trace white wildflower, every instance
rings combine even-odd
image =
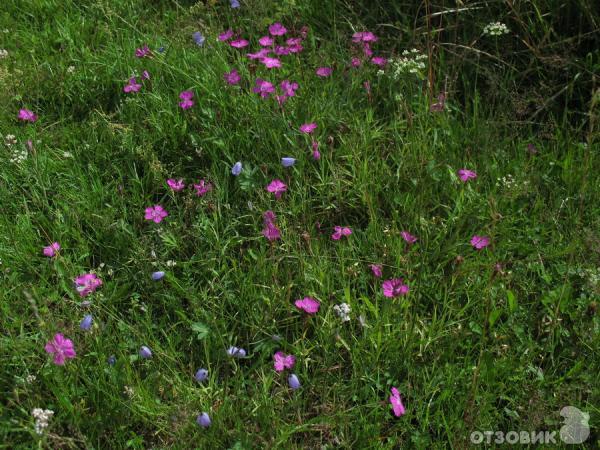
[[[483,30],[483,34],[485,34],[491,36],[498,36],[509,33],[509,29],[508,28],[504,23],[498,22],[493,22],[486,25]]]
[[[26,148],[22,148],[20,149],[16,149],[11,152],[10,162],[16,164],[20,164],[26,160],[28,156],[28,153]]]
[[[16,144],[17,142],[16,136],[11,134],[7,134],[5,137],[5,144],[6,146],[10,146]]]
[[[427,66],[427,55],[420,53],[420,51],[415,48],[409,50],[404,50],[401,57],[392,59],[390,60],[392,68],[391,72],[394,79],[399,79],[404,74],[410,73],[422,76]]]
[[[134,390],[132,387],[128,386],[124,386],[124,394],[131,398],[134,396]]]
[[[35,420],[35,432],[38,434],[42,434],[47,427],[50,420],[55,413],[51,410],[47,410],[49,409],[44,410],[40,408],[36,408],[32,410],[32,414]]]
[[[335,305],[333,309],[338,316],[343,321],[341,322],[346,322],[350,320],[350,316],[349,315],[351,311],[351,309],[349,305],[345,303],[343,303],[339,305]]]

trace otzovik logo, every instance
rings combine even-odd
[[[590,418],[589,413],[584,412],[573,406],[566,406],[560,410],[560,415],[565,418],[563,427],[560,430],[560,437],[563,442],[567,444],[580,444],[586,441],[590,434],[589,419]]]
[[[509,431],[475,431],[471,433],[470,439],[473,444],[540,444],[557,444],[557,432],[561,441],[566,444],[581,444],[587,440],[590,434],[589,420],[590,416],[587,412],[584,412],[573,406],[566,406],[561,409],[560,414],[564,418],[563,425],[558,433],[556,430],[550,431],[517,431],[513,430]]]

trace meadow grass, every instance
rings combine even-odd
[[[377,54],[396,57],[419,42],[423,29],[401,36],[402,23],[379,24],[362,2],[313,1],[249,2],[231,10],[228,1],[203,3],[130,0],[5,0],[0,8],[0,47],[9,54],[0,60],[0,183],[0,448],[465,448],[472,430],[559,430],[561,408],[569,404],[589,413],[592,433],[586,445],[598,444],[598,300],[600,296],[600,170],[594,90],[583,104],[575,94],[554,112],[554,101],[528,110],[529,121],[515,113],[510,85],[519,93],[528,87],[504,66],[503,41],[487,42],[481,51],[497,53],[455,77],[443,45],[430,72],[394,76],[389,64],[381,75],[374,64],[350,69],[352,33],[369,27],[382,39],[371,46]],[[281,21],[294,37],[307,24],[303,53],[282,57],[283,67],[270,70],[244,56],[274,21]],[[299,90],[281,106],[252,92],[256,78],[297,81]],[[73,341],[77,356],[60,367],[43,348],[58,331]],[[289,389],[286,375],[272,369],[276,350],[295,355],[300,389]],[[73,286],[75,276],[95,272],[104,284],[84,302]],[[283,239],[270,242],[261,233],[264,211],[274,210]],[[227,28],[239,29],[252,45],[239,51],[216,39]],[[381,281],[400,277],[411,287],[408,296],[385,298]],[[322,309],[312,317],[297,311],[293,301],[307,296],[320,300]],[[395,418],[387,401],[392,385],[400,390],[407,414]],[[33,408],[55,411],[43,434],[34,432]],[[159,203],[170,213],[160,225],[144,220],[144,209]],[[312,158],[311,139],[297,128],[314,121],[321,159]],[[449,92],[443,113],[430,112],[432,97],[445,88]],[[150,73],[139,93],[122,92],[129,78]],[[264,187],[278,177],[289,187],[278,201]],[[34,124],[17,121],[19,108],[30,108],[40,117]],[[214,190],[199,198],[189,186],[204,178]],[[186,111],[179,107],[179,93],[193,90],[195,105]],[[235,67],[242,76],[239,86],[226,85],[222,75]],[[498,78],[507,102],[502,104],[485,83]],[[490,246],[478,251],[469,244],[473,235],[490,236]],[[344,323],[332,309],[343,302],[351,306],[350,320]],[[56,240],[62,247],[56,258],[43,257],[41,249]],[[333,226],[350,226],[353,235],[332,241]],[[189,188],[174,193],[164,181],[183,178]],[[248,357],[235,360],[225,353],[230,346],[244,347]],[[206,430],[196,425],[196,416],[205,410],[213,422]],[[464,184],[456,173],[466,167],[478,175]],[[135,50],[148,43],[152,56],[136,59]],[[316,67],[334,67],[332,77],[316,77]],[[210,371],[205,383],[193,381],[200,366]],[[86,313],[94,316],[88,332],[78,326]],[[407,245],[400,233],[407,229],[419,239]],[[141,359],[138,353],[143,344],[152,350],[152,359]],[[368,265],[383,264],[383,278],[376,278]],[[281,157],[296,157],[294,167],[282,168]],[[199,47],[191,37],[200,30],[207,40]],[[230,171],[237,160],[244,164],[237,178]],[[150,278],[158,270],[167,272],[160,282]],[[585,91],[573,83],[567,93]],[[426,86],[434,74],[437,86]]]

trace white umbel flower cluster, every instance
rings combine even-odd
[[[343,321],[341,322],[346,322],[350,320],[350,315],[351,309],[349,305],[345,303],[341,303],[343,304],[335,305],[333,308],[336,314]]]
[[[26,149],[24,148],[15,148],[11,153],[10,158],[10,162],[16,164],[20,164],[24,162],[28,157],[28,153]]]
[[[40,408],[33,408],[32,414],[35,420],[35,432],[40,435],[43,434],[44,431],[48,426],[49,421],[55,413],[51,410],[47,410],[49,409],[44,410]]]
[[[401,57],[392,59],[391,61],[392,71],[392,76],[395,80],[399,78],[404,74],[420,74],[427,68],[427,55],[422,54],[418,49],[414,48],[410,50],[404,50]]]
[[[507,26],[503,23],[499,22],[493,22],[486,25],[483,30],[483,33],[490,36],[500,36],[504,34],[508,34],[509,30]]]

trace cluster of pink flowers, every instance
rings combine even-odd
[[[248,59],[259,61],[267,69],[281,68],[283,64],[279,57],[299,53],[303,50],[302,42],[306,38],[307,30],[303,27],[299,36],[287,38],[284,42],[279,42],[289,31],[280,23],[275,23],[269,26],[269,34],[261,37],[258,41],[260,48],[256,53],[246,53]],[[297,82],[289,80],[282,80],[279,84],[280,93],[276,94],[277,88],[275,83],[259,77],[255,81],[253,92],[258,94],[264,99],[269,98],[273,94],[279,104],[283,105],[288,98],[294,97],[299,86]],[[218,41],[225,42],[235,48],[244,48],[250,45],[249,41],[241,38],[233,30],[229,29],[218,36]],[[240,83],[242,77],[235,68],[223,75],[225,81],[232,86]]]
[[[280,57],[301,52],[307,31],[303,29],[299,36],[284,38],[289,31],[280,23],[273,23],[268,30],[268,35],[263,36],[257,41],[261,48],[255,53],[248,53],[246,58],[259,61],[267,69],[282,68],[282,61]],[[252,91],[265,99],[274,96],[280,105],[295,95],[300,86],[297,82],[287,79],[280,81],[278,85],[262,78],[256,78]],[[356,68],[366,61],[383,68],[388,62],[384,57],[374,55],[371,47],[378,39],[371,31],[355,32],[351,39],[361,56],[353,56],[351,65]],[[46,352],[53,355],[54,363],[60,365],[76,356],[72,341],[58,333],[45,346]],[[82,298],[95,292],[104,282],[94,273],[86,273],[75,278],[76,290]],[[406,296],[410,290],[403,278],[396,277],[383,280],[380,285],[384,297],[391,298]],[[277,225],[275,212],[268,210],[263,213],[263,236],[270,241],[281,239],[281,232]],[[319,143],[315,137],[318,126],[316,122],[308,122],[299,126],[298,130],[311,144],[314,159],[320,159]],[[321,301],[307,296],[294,301],[294,307],[311,317],[320,311]],[[277,351],[273,356],[274,370],[279,373],[294,367],[297,359],[294,355]],[[243,49],[251,43],[232,30],[228,30],[218,36],[218,41],[227,42],[232,48]],[[144,219],[159,224],[169,215],[163,206],[156,204],[145,209]],[[389,399],[394,415],[398,417],[406,413],[398,388],[392,387]],[[264,188],[279,201],[288,188],[282,180],[275,178]],[[150,79],[148,72],[144,70],[139,83],[137,77],[131,77],[122,90],[127,93],[139,92],[143,86],[143,82]],[[194,106],[194,91],[185,89],[179,95],[179,107],[186,111]],[[331,240],[339,241],[354,234],[349,226],[334,226]],[[165,183],[172,192],[181,192],[187,187],[183,178],[168,178]],[[406,244],[406,252],[411,253],[416,247],[410,247],[417,242],[418,237],[403,229],[399,234]],[[197,184],[192,184],[197,196],[202,197],[212,190],[213,186],[202,178]],[[477,250],[482,250],[490,244],[490,237],[474,235],[469,243]],[[237,85],[242,81],[239,72],[234,68],[222,76],[228,85]],[[42,249],[43,255],[50,258],[56,257],[61,249],[59,242],[54,242]],[[478,177],[475,171],[467,169],[460,169],[457,173],[463,184]],[[36,122],[37,116],[31,111],[21,108],[18,117],[21,121]],[[333,76],[333,67],[324,66],[316,68],[315,74],[323,78]],[[141,58],[154,56],[148,46],[144,46],[135,50],[135,56]],[[375,278],[383,278],[384,264],[369,264]],[[246,357],[246,350],[231,346],[227,354],[236,357]],[[296,390],[301,386],[296,374],[290,374],[289,386]],[[139,354],[144,359],[152,358],[152,351],[144,345]],[[243,168],[239,161],[232,170],[232,175],[239,176]],[[443,110],[444,97],[439,97],[440,106],[431,105],[432,110]],[[166,273],[159,271],[152,274],[153,280],[160,280]],[[296,159],[287,157],[283,167],[291,167]],[[91,328],[91,316],[88,317],[82,329]],[[365,87],[371,90],[367,80]]]
[[[131,77],[128,81],[128,83],[123,87],[123,91],[126,93],[130,93],[132,92],[136,93],[140,91],[142,87],[142,84],[137,82],[137,78],[135,77]],[[144,70],[140,78],[141,78],[142,82],[145,80],[149,80],[150,78],[148,71]]]
[[[196,191],[196,196],[202,197],[206,194],[211,191],[213,187],[212,184],[203,179],[201,179],[197,184],[193,184],[193,187]],[[175,192],[179,192],[183,190],[186,185],[183,179],[175,179],[171,178],[166,180],[166,183],[171,190]],[[149,220],[153,220],[153,216],[145,218]]]
[[[382,68],[387,65],[387,59],[381,56],[373,56],[373,51],[370,45],[378,41],[377,35],[369,31],[355,32],[352,37],[352,42],[358,46],[361,51],[359,56],[352,57],[351,62],[352,67],[358,67],[362,65],[365,59],[370,61],[373,64]]]

